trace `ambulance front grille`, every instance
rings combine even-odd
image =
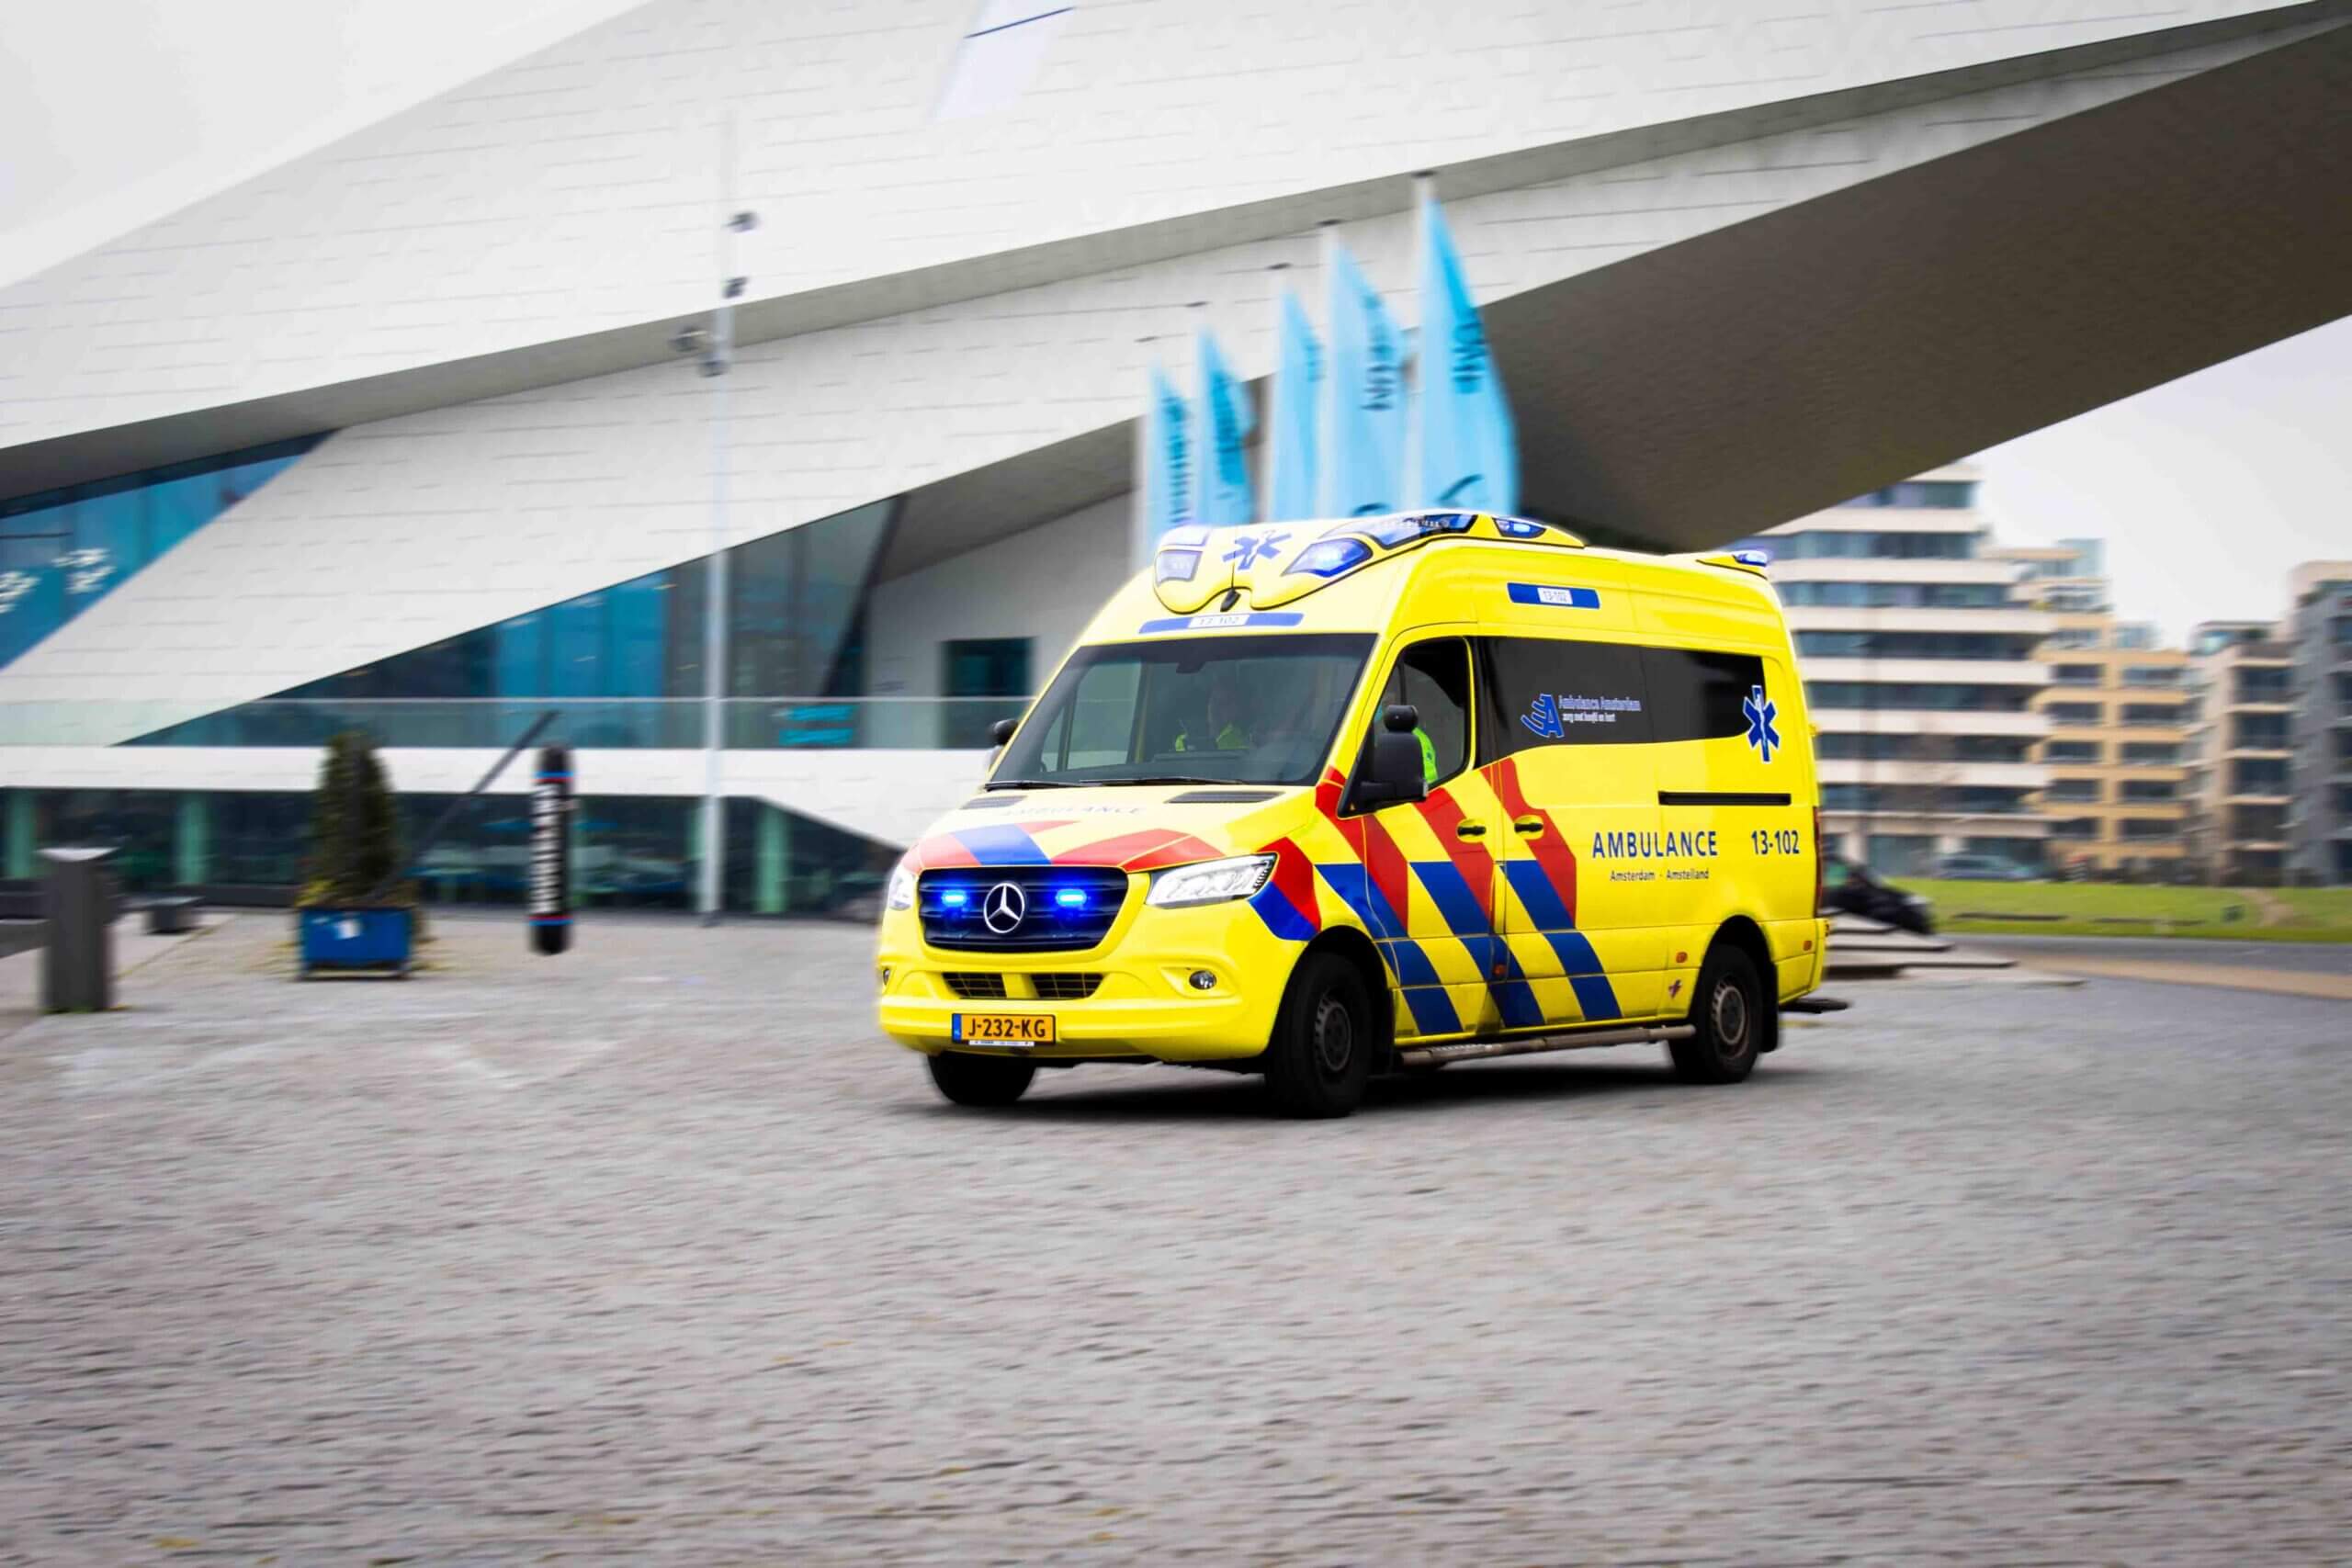
[[[1091,996],[1099,986],[1102,976],[1100,973],[1081,972],[1043,972],[1031,974],[1028,977],[1037,998],[1041,999],[1066,1000],[1083,999]]]
[[[944,973],[944,981],[956,996],[965,999],[1003,999],[1008,996],[1003,974],[975,972],[951,972]]]
[[[933,948],[978,953],[1030,953],[1086,950],[1099,945],[1106,937],[1129,891],[1129,874],[1117,867],[1036,865],[940,867],[924,871],[918,879],[917,908],[925,942]]]

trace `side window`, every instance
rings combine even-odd
[[[1748,727],[1744,706],[1753,689],[1766,684],[1764,663],[1759,656],[1728,652],[1646,648],[1640,650],[1650,700],[1653,738],[1661,742],[1742,736]]]
[[[1641,744],[1653,738],[1639,648],[1623,645],[1545,638],[1498,637],[1484,639],[1487,722],[1481,729],[1480,756],[1484,762],[1543,745]]]
[[[1466,766],[1470,731],[1470,660],[1467,643],[1458,638],[1440,638],[1416,644],[1406,649],[1392,671],[1381,696],[1381,705],[1411,704],[1419,712],[1426,780],[1434,785],[1458,773]]]

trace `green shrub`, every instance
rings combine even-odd
[[[413,903],[413,890],[406,885],[386,887],[405,863],[396,804],[371,738],[363,731],[346,730],[332,738],[322,760],[314,796],[311,829],[311,845],[300,902],[303,906],[360,903],[377,895],[383,902]]]

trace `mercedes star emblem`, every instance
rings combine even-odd
[[[1020,887],[1011,882],[1001,882],[990,888],[984,900],[982,912],[985,924],[992,933],[1007,934],[1019,926],[1025,915],[1025,897]]]

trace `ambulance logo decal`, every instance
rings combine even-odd
[[[1746,739],[1759,754],[1760,760],[1769,764],[1782,740],[1776,728],[1777,705],[1766,697],[1762,685],[1755,685],[1743,702],[1742,712],[1747,723]]]
[[[1539,694],[1532,700],[1530,712],[1521,716],[1521,725],[1539,737],[1550,739],[1563,739],[1565,735],[1555,697],[1548,694]]]

